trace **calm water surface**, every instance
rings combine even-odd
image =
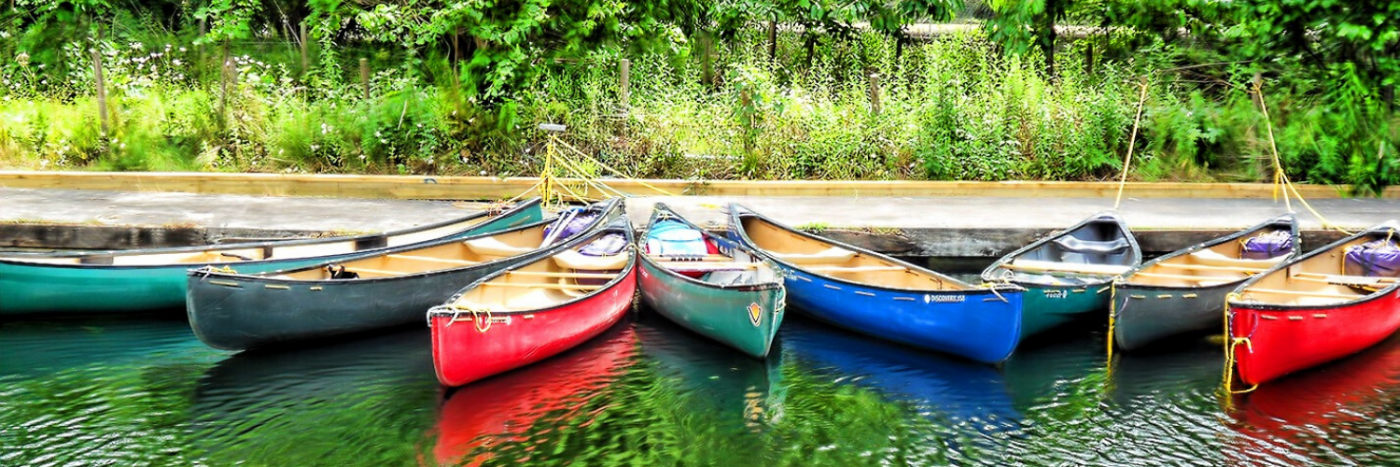
[[[84,320],[0,323],[0,466],[145,465],[391,466],[396,465],[993,465],[1398,465],[1400,455],[1400,339],[1393,339],[1356,357],[1265,386],[1243,398],[1223,399],[1217,395],[1222,365],[1219,348],[1199,339],[1176,342],[1155,352],[1121,355],[1106,369],[1102,326],[1089,325],[1062,334],[1080,337],[1029,341],[1001,369],[887,344],[791,316],[780,334],[779,350],[767,361],[753,360],[682,330],[646,310],[578,349],[536,365],[451,392],[436,385],[426,328],[412,328],[377,337],[272,352],[232,354],[203,347],[182,320]]]

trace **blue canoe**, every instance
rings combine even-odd
[[[986,363],[999,363],[1010,355],[1019,341],[1021,321],[1022,289],[1014,285],[976,286],[881,254],[792,229],[738,205],[730,205],[730,236],[773,260],[784,274],[788,300],[801,312],[831,324],[885,339],[921,348],[943,352]]]

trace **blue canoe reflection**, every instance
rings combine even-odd
[[[828,375],[838,381],[872,389],[892,401],[907,404],[925,417],[954,424],[968,424],[985,433],[1018,428],[1021,415],[1015,408],[1006,388],[1003,376],[996,368],[979,363],[884,342],[802,319],[791,319],[785,324],[780,336],[783,352],[816,372]]]

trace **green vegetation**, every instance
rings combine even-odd
[[[114,4],[101,0],[20,0],[0,17],[0,159],[0,168],[107,170],[186,170],[523,175],[539,173],[546,136],[535,125],[548,122],[568,124],[565,141],[634,176],[715,179],[1102,180],[1117,174],[1127,150],[1142,76],[1149,87],[1131,176],[1139,180],[1268,181],[1273,177],[1269,130],[1250,87],[1259,74],[1282,162],[1293,181],[1353,184],[1363,194],[1400,182],[1400,118],[1395,117],[1395,82],[1400,70],[1400,2],[1294,2],[1177,0],[1147,3],[1106,0],[836,2],[832,0],[601,2],[596,0],[459,2],[455,0],[348,2],[337,0],[223,0]],[[104,135],[99,118],[92,52],[101,57],[110,119]],[[923,38],[919,23],[948,21],[984,24]],[[631,60],[626,103],[618,78],[622,58]],[[360,83],[361,62],[369,67],[369,83]],[[1079,27],[1056,34],[1054,25]]]

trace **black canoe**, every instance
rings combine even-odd
[[[1301,252],[1298,228],[1295,216],[1291,214],[1272,219],[1235,233],[1180,250],[1146,263],[1124,275],[1115,285],[1113,304],[1113,334],[1116,345],[1124,350],[1132,350],[1167,337],[1189,333],[1222,329],[1226,295],[1248,278],[1297,257]],[[1268,259],[1243,259],[1243,242],[1276,232],[1286,233],[1292,248]]]
[[[548,222],[541,222],[495,233],[414,244],[347,261],[257,274],[232,274],[209,268],[189,270],[186,306],[190,324],[198,338],[213,348],[236,350],[335,336],[421,322],[427,309],[441,303],[466,284],[506,268],[552,255],[567,242],[555,241],[541,248]],[[583,211],[597,216],[575,236],[587,233],[622,215],[620,199],[591,205]]]

